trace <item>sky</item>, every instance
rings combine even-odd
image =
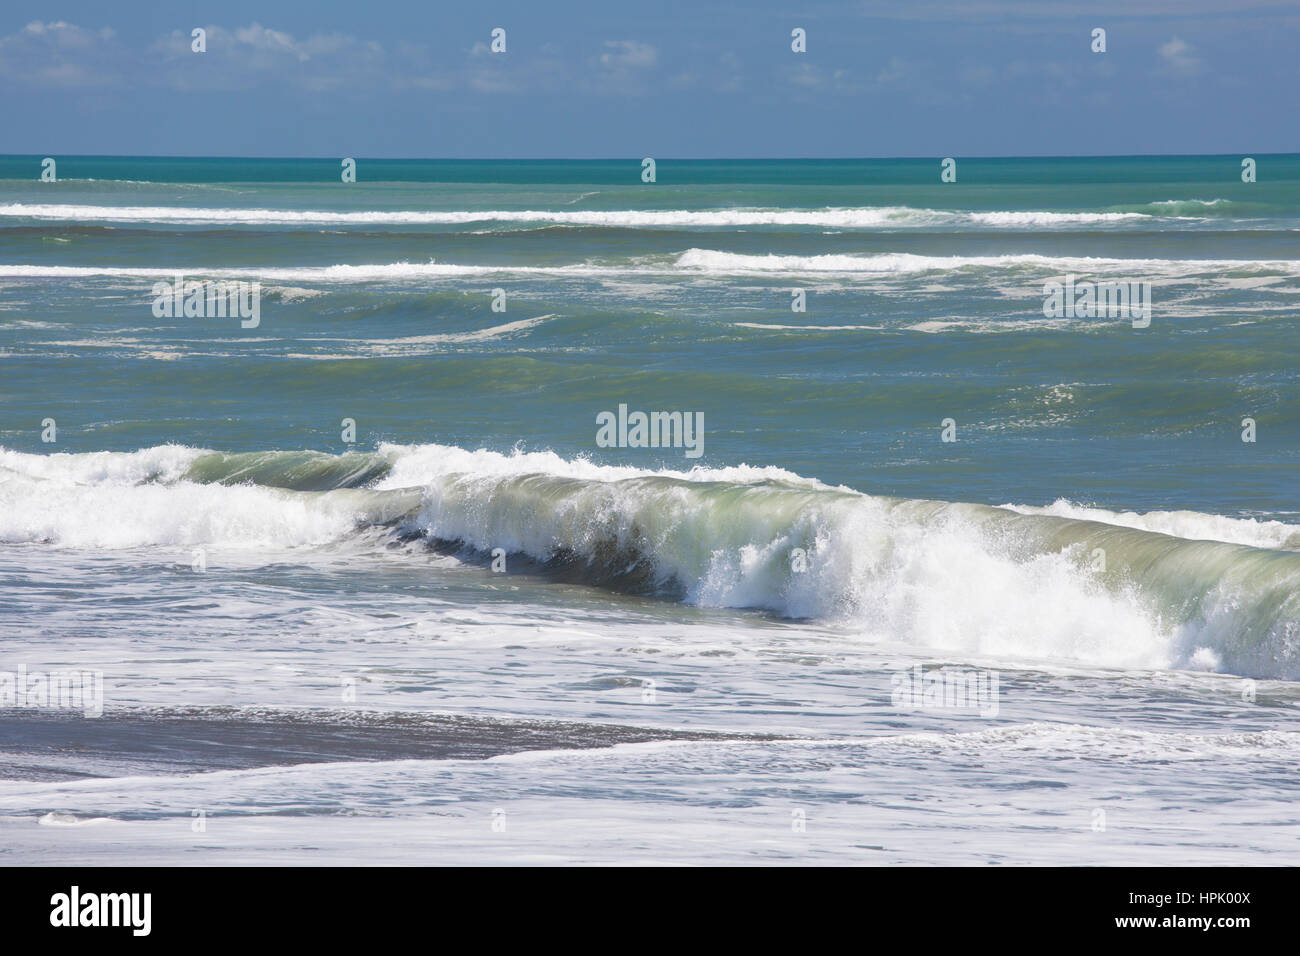
[[[154,2],[50,1],[0,11],[0,154],[446,158],[787,157],[925,157],[1300,152],[1300,0],[969,0],[863,0],[855,3],[575,0],[447,4],[429,0],[243,0]],[[206,30],[206,53],[191,51],[193,29]],[[791,49],[794,29],[806,30],[806,53]],[[505,53],[491,50],[493,29],[505,30]],[[1093,52],[1093,29],[1105,29],[1106,51]]]

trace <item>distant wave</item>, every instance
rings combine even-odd
[[[115,277],[153,281],[171,278],[178,270],[188,278],[207,277],[262,279],[271,281],[348,283],[382,281],[416,280],[429,278],[507,273],[554,275],[593,275],[601,273],[618,274],[645,270],[634,267],[614,267],[591,265],[556,266],[552,267],[509,265],[462,265],[432,262],[420,263],[397,262],[359,265],[340,264],[325,266],[216,268],[196,266],[145,267],[0,265],[0,278],[78,278]]]
[[[1149,205],[1159,207],[1178,207],[1197,208],[1214,207],[1224,205],[1230,205],[1232,201],[1219,198],[1207,200],[1190,199],[1192,200],[1165,200],[1155,201]]]
[[[1170,259],[1126,259],[1019,254],[986,256],[934,256],[905,253],[888,253],[865,255],[830,254],[809,256],[742,254],[696,248],[688,250],[677,257],[676,264],[681,269],[730,274],[823,272],[828,273],[906,273],[973,268],[1036,268],[1052,273],[1126,270],[1132,278],[1155,272],[1170,275],[1229,269],[1266,269],[1290,272],[1300,271],[1300,260]]]
[[[374,453],[267,452],[226,454],[170,445],[126,453],[32,455],[0,449],[0,541],[86,549],[208,546],[267,551],[346,545],[360,531],[427,541],[474,561],[498,547],[527,560],[524,565],[583,584],[657,594],[705,606],[761,609],[792,618],[816,618],[841,624],[866,638],[983,654],[1077,661],[1099,666],[1205,668],[1250,676],[1300,679],[1300,553],[1291,550],[1300,527],[1189,513],[1122,514],[1059,504],[1048,509],[886,498],[824,484],[778,468],[741,466],[680,471],[609,467],[547,453],[499,453],[437,445],[383,445]]]
[[[881,275],[969,269],[1030,269],[1047,277],[1105,271],[1124,274],[1129,278],[1184,276],[1229,271],[1300,273],[1300,260],[1204,259],[1136,259],[1018,254],[983,256],[935,256],[906,253],[796,255],[757,255],[693,248],[675,255],[642,257],[616,262],[589,262],[551,266],[395,262],[367,264],[337,264],[325,266],[216,268],[191,265],[176,267],[0,265],[0,278],[125,278],[151,282],[166,278],[181,270],[187,277],[245,278],[281,282],[361,283],[507,274],[564,277],[707,274],[727,275],[797,273]]]
[[[696,210],[673,209],[613,210],[385,210],[347,211],[161,206],[117,206],[82,204],[10,204],[0,205],[0,216],[73,221],[170,222],[189,224],[354,225],[412,224],[449,225],[490,222],[638,228],[793,226],[851,229],[921,227],[946,225],[1009,228],[1100,225],[1161,219],[1200,218],[1172,215],[1153,207],[1151,212],[1121,211],[970,211],[915,208],[903,206],[804,209],[752,208]]]

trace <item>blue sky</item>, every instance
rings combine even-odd
[[[61,154],[418,157],[869,157],[1299,152],[1300,4],[1287,0],[1122,0],[1084,4],[1046,0],[869,0],[860,3],[720,2],[520,2],[447,5],[425,0],[345,3],[326,0],[135,3],[80,0],[5,8],[0,26],[0,153]],[[207,29],[207,53],[190,52],[190,30]],[[807,53],[791,51],[791,29],[807,30]],[[1107,53],[1091,52],[1091,30],[1106,29]],[[495,27],[506,29],[506,53],[488,50]]]

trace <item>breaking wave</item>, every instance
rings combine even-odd
[[[524,559],[511,565],[582,584],[657,595],[702,606],[760,609],[789,618],[825,620],[875,640],[974,653],[1075,661],[1099,666],[1206,669],[1258,677],[1300,679],[1300,526],[1185,512],[1125,513],[1058,503],[1045,509],[890,498],[827,485],[778,468],[742,466],[674,471],[605,466],[544,452],[507,454],[437,445],[383,445],[371,453],[264,452],[228,454],[172,445],[125,453],[35,455],[0,449],[0,541],[84,549],[120,549],[202,545],[282,552],[348,542],[360,532],[425,543],[475,563],[498,548]]]
[[[755,208],[704,209],[576,210],[376,210],[347,211],[72,204],[13,203],[0,205],[0,217],[77,221],[127,222],[158,222],[235,225],[458,225],[480,223],[524,223],[625,228],[732,227],[777,226],[861,229],[948,226],[1011,228],[1099,225],[1150,222],[1163,218],[1199,218],[1174,215],[1153,204],[1144,211],[972,211],[927,209],[902,206],[802,209]]]

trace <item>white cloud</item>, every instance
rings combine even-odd
[[[236,29],[233,34],[236,42],[255,50],[289,54],[297,57],[300,61],[309,58],[304,50],[294,41],[293,37],[286,33],[265,28],[255,23],[248,27]]]
[[[1083,5],[1076,0],[863,0],[859,8],[868,17],[898,20],[966,22],[981,20],[1021,20],[1031,18],[1041,20],[1074,20],[1084,13],[1090,16],[1145,17],[1167,16],[1174,17],[1196,16],[1229,19],[1250,11],[1288,13],[1295,0],[1234,0],[1229,5],[1220,0],[1095,0]]]
[[[63,21],[32,21],[16,33],[0,38],[0,74],[13,81],[40,87],[59,87],[66,88],[115,86],[121,81],[116,63],[119,53],[112,28],[88,29]]]
[[[806,88],[815,88],[824,85],[826,81],[821,71],[814,66],[807,64],[801,64],[797,67],[791,68],[786,71],[787,81],[794,85]]]
[[[657,63],[657,51],[653,45],[632,41],[606,41],[607,52],[600,54],[600,62],[605,68],[616,69],[649,68]]]
[[[1159,47],[1158,51],[1167,68],[1174,72],[1182,74],[1190,74],[1198,72],[1201,67],[1201,61],[1195,54],[1194,48],[1179,37],[1175,36]]]
[[[316,92],[371,85],[379,79],[387,66],[384,47],[374,40],[363,40],[341,33],[313,34],[301,39],[283,31],[256,24],[229,29],[213,25],[206,26],[206,51],[200,54],[192,51],[190,31],[177,30],[155,42],[152,49],[170,66],[165,75],[167,84],[180,89],[248,90],[272,76],[282,77],[285,83]]]
[[[908,81],[915,71],[908,63],[898,56],[893,56],[878,72],[875,78],[875,84],[880,87],[895,85],[900,85]]]

